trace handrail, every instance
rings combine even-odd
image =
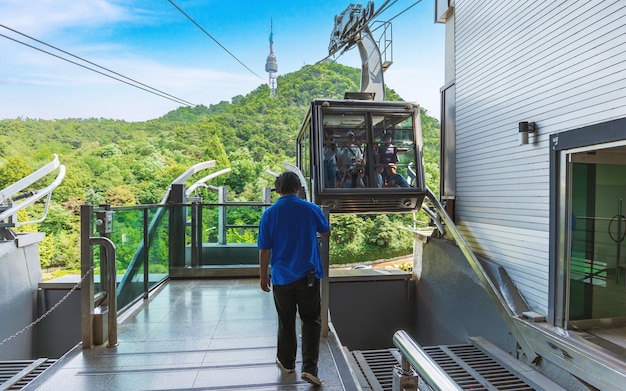
[[[100,245],[104,247],[105,251],[108,281],[102,281],[107,296],[108,314],[108,342],[107,347],[114,347],[118,345],[117,334],[117,306],[116,283],[116,248],[113,242],[109,239],[105,237],[89,237],[89,245]]]
[[[460,391],[464,390],[418,345],[404,330],[398,330],[393,337],[393,342],[402,354],[402,359],[408,361],[418,373],[419,377],[430,386],[433,391]],[[406,369],[403,364],[403,370]]]
[[[10,216],[16,216],[19,211],[33,204],[44,197],[47,197],[46,203],[44,208],[43,215],[40,219],[23,222],[14,221],[16,227],[27,224],[41,223],[47,215],[49,205],[52,191],[61,183],[64,178],[66,170],[65,165],[59,165],[59,173],[54,181],[45,188],[31,192],[29,197],[23,201],[7,209],[0,213],[0,222],[7,220]],[[3,190],[4,194],[0,196],[1,197],[11,194],[24,188],[25,187],[20,188],[17,184],[28,186],[28,184],[25,184],[31,180],[36,181],[42,178],[39,175],[33,176],[33,174],[42,173],[37,171]],[[51,165],[50,164],[45,167],[45,168]],[[29,181],[25,181],[27,178]]]
[[[210,168],[215,168],[216,164],[215,160],[208,161],[202,162],[191,167],[173,181],[170,185],[178,184],[182,184],[193,175],[198,172],[202,170]],[[166,192],[163,199],[162,198],[161,204],[165,204],[169,197],[171,189],[171,185]]]
[[[186,196],[188,197],[199,187],[209,187],[205,183],[212,179],[213,179],[224,174],[228,173],[233,169],[229,168],[227,168],[208,175],[195,182],[195,183],[186,190]]]
[[[4,203],[11,195],[17,193],[39,180],[43,178],[52,172],[59,167],[60,163],[58,157],[58,155],[54,154],[53,161],[42,167],[41,168],[18,181],[1,190],[0,191],[0,205]]]
[[[432,217],[434,213],[442,219],[444,223],[448,227],[447,231],[454,238],[455,242],[462,252],[483,286],[491,297],[502,315],[504,321],[526,355],[530,362],[534,362],[538,357],[527,340],[525,336],[513,320],[515,315],[506,302],[506,301],[489,276],[469,246],[464,239],[456,226],[445,210],[438,198],[429,188],[426,188],[426,195],[436,207],[434,212],[424,205],[421,207]],[[437,221],[438,228],[442,224]],[[443,236],[445,231],[441,231]]]

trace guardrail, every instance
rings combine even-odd
[[[503,295],[482,265],[470,247],[467,243],[439,200],[439,198],[428,188],[426,197],[434,204],[434,211],[430,210],[426,205],[422,205],[422,209],[432,218],[442,236],[447,235],[452,237],[480,281],[482,285],[493,300],[498,309],[502,315],[504,321],[515,338],[530,362],[535,362],[539,357],[534,351],[530,343],[518,324],[515,321],[516,317]]]
[[[107,270],[106,277],[107,281],[102,281],[105,291],[108,310],[108,347],[114,347],[118,345],[117,336],[117,308],[116,285],[116,250],[115,246],[111,240],[105,237],[91,237],[89,241],[90,245],[100,245],[105,248],[105,254],[106,264],[105,269]],[[90,297],[85,297],[85,300],[90,300]]]
[[[411,366],[415,369],[418,377],[434,391],[462,391],[462,389],[405,331],[401,330],[395,333],[393,337],[393,343],[399,350],[402,355],[401,365],[395,369],[394,375],[393,390],[398,391],[406,389],[417,389],[417,384],[414,373],[411,368]],[[408,383],[413,383],[411,387],[407,387]]]
[[[46,218],[52,192],[63,181],[66,171],[65,166],[60,164],[58,157],[55,153],[53,161],[36,171],[3,189],[0,190],[0,205],[8,204],[0,210],[0,226],[17,227],[21,225],[40,223]],[[19,211],[31,205],[45,197],[47,198],[42,217],[37,220],[23,222],[19,222],[17,218]],[[58,168],[59,172],[53,183],[41,189],[25,191],[25,190]],[[2,223],[6,220],[10,221],[7,225]],[[19,203],[13,203],[19,200]]]

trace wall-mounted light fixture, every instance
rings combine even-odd
[[[529,138],[529,133],[535,133],[536,131],[536,126],[535,122],[530,122],[524,121],[518,123],[519,129],[520,141],[520,145],[523,145],[528,144]]]

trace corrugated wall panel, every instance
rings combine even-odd
[[[554,1],[532,0],[509,2],[494,0],[456,0],[455,12],[456,125],[457,133],[456,167],[457,183],[456,213],[460,229],[476,253],[504,265],[534,311],[546,314],[548,306],[549,224],[549,135],[626,116],[626,2],[619,0],[591,1]],[[517,125],[521,121],[537,122],[538,134],[530,135],[530,144],[520,146]]]

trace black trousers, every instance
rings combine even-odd
[[[286,285],[273,285],[273,291],[274,301],[278,315],[277,356],[281,363],[287,368],[295,368],[297,348],[296,321],[296,311],[300,314],[302,328],[302,372],[308,372],[317,376],[318,372],[319,342],[320,344],[321,322],[320,281],[316,279],[313,287],[307,287],[307,277]]]

